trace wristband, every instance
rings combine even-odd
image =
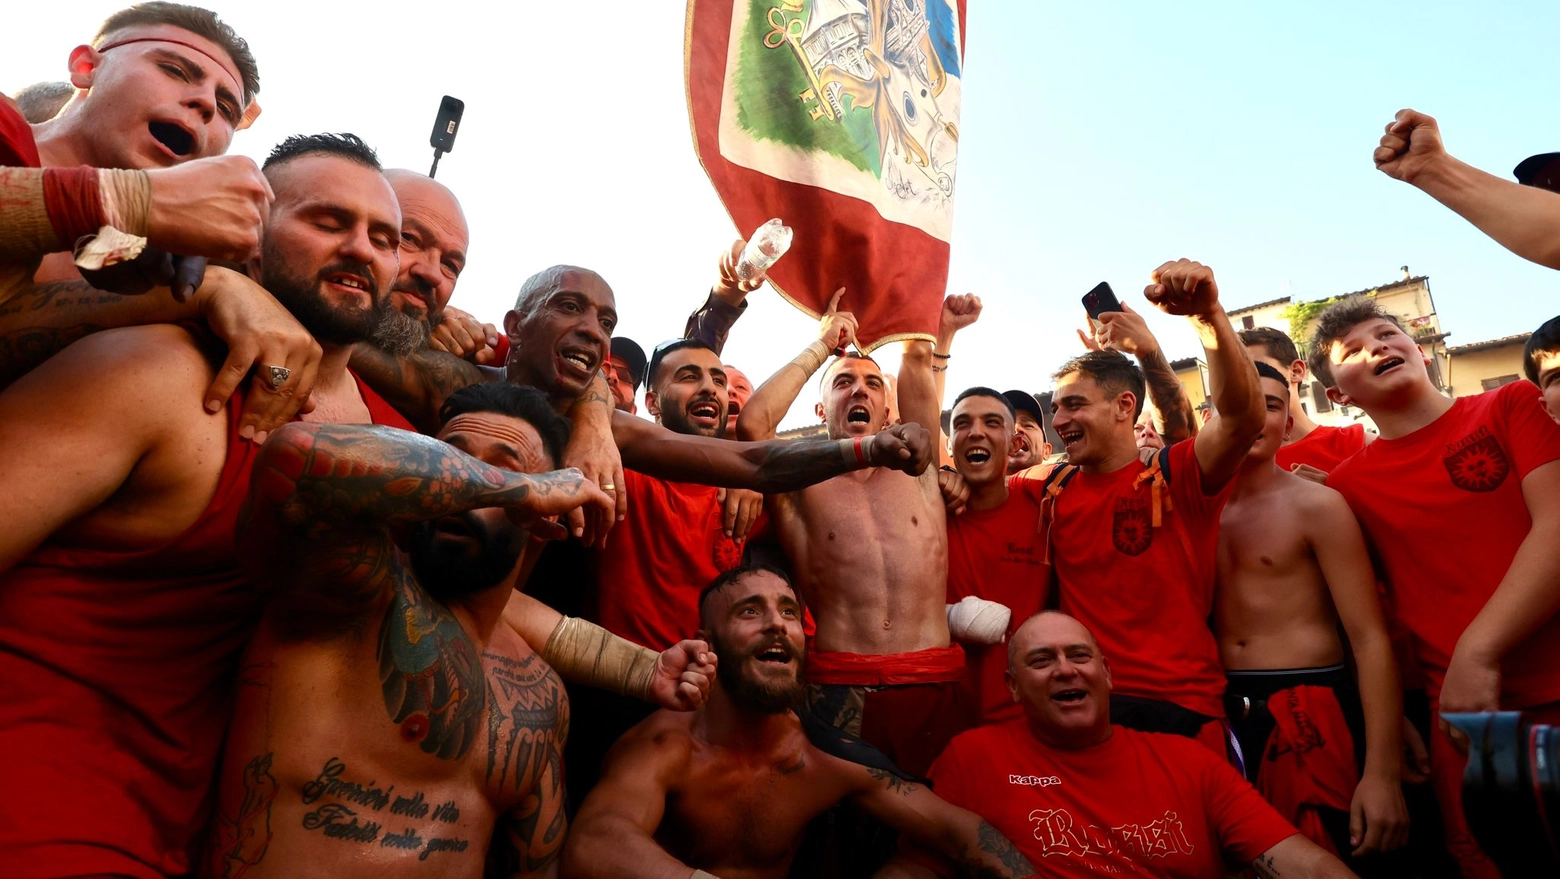
[[[827,359],[830,351],[822,340],[815,340],[802,353],[792,360],[791,364],[801,368],[806,375],[810,376],[817,371]]]
[[[36,260],[47,254],[67,249],[69,245],[58,238],[45,205],[44,184],[45,170],[36,168],[0,167],[0,198],[6,206],[0,212],[0,262],[21,264]]]
[[[656,652],[611,634],[607,630],[583,620],[566,616],[558,623],[539,654],[567,681],[585,684],[640,699],[646,699],[658,656]]]
[[[933,352],[931,356],[934,358],[945,360],[951,359],[951,355],[947,354]]]
[[[144,170],[99,169],[97,173],[102,207],[103,224],[134,236],[146,236],[151,202],[151,188],[150,179]]]
[[[57,238],[69,248],[74,249],[79,240],[92,235],[105,224],[97,169],[83,166],[75,168],[48,168],[43,170],[43,192],[44,204]]]

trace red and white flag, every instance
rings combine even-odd
[[[966,0],[688,0],[685,59],[690,118],[698,157],[742,236],[747,236],[771,217],[779,217],[796,232],[790,253],[769,270],[769,280],[786,299],[813,317],[821,315],[837,287],[848,289],[840,307],[856,314],[863,351],[897,339],[934,337],[946,284],[956,171]]]

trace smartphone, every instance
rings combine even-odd
[[[447,153],[452,150],[464,108],[464,101],[447,95],[442,98],[434,127],[430,139],[430,145],[436,150]]]
[[[1119,312],[1123,310],[1119,301],[1108,283],[1102,281],[1082,297],[1082,302],[1090,320],[1096,330],[1102,329],[1102,325],[1098,319],[1102,313],[1111,312]]]

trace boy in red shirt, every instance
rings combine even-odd
[[[1110,724],[1111,666],[1087,627],[1063,613],[1048,610],[1025,621],[1010,641],[1007,684],[1024,717],[957,735],[930,770],[937,793],[951,803],[976,810],[1049,877],[1094,877],[1107,874],[1191,879],[1224,875],[1249,865],[1259,877],[1354,877],[1342,863],[1296,832],[1230,766],[1183,737],[1133,731]],[[903,858],[879,876],[925,876],[924,868]]]
[[[1209,626],[1218,520],[1229,484],[1263,426],[1264,414],[1253,364],[1220,305],[1212,270],[1198,263],[1184,260],[1159,267],[1144,295],[1165,312],[1188,316],[1204,342],[1217,414],[1193,439],[1176,443],[1155,456],[1150,467],[1140,461],[1134,431],[1145,393],[1142,372],[1116,351],[1092,351],[1066,364],[1056,375],[1052,424],[1066,446],[1070,465],[1047,480],[1045,490],[1050,508],[1050,558],[1057,576],[1061,608],[1087,624],[1115,661],[1121,692],[1114,697],[1113,713],[1121,724],[1144,731],[1173,732],[1199,739],[1221,756],[1227,753],[1229,739],[1223,716],[1224,674]]]
[[[1341,427],[1316,424],[1303,407],[1298,390],[1310,371],[1289,335],[1270,327],[1258,327],[1238,332],[1254,362],[1265,362],[1283,374],[1294,392],[1289,395],[1288,411],[1294,425],[1275,456],[1277,467],[1315,481],[1322,481],[1342,461],[1362,449],[1372,438],[1359,423]]]
[[[1526,377],[1541,389],[1545,408],[1551,417],[1560,423],[1560,316],[1543,323],[1530,337],[1525,345],[1523,360]]]
[[[1374,548],[1395,611],[1412,635],[1419,664],[1428,673],[1436,709],[1443,712],[1524,709],[1545,723],[1560,720],[1560,559],[1553,549],[1560,541],[1560,428],[1542,412],[1537,388],[1518,381],[1479,395],[1450,400],[1438,393],[1426,370],[1427,358],[1397,320],[1365,297],[1334,304],[1319,317],[1309,364],[1336,404],[1361,406],[1379,427],[1381,438],[1337,468],[1327,482],[1345,496]],[[1460,781],[1464,760],[1453,748],[1443,723],[1431,746],[1432,773],[1446,823],[1447,844],[1467,876],[1499,876],[1468,833],[1460,810]]]
[[[1003,642],[1024,620],[1044,606],[1049,581],[1039,499],[1030,492],[1009,490],[1006,468],[1015,431],[1013,407],[1008,396],[986,387],[973,387],[959,394],[952,407],[950,444],[954,465],[970,492],[962,511],[947,517],[949,632],[966,646],[966,682],[971,704],[979,706],[979,723],[989,723],[1021,716],[1005,685],[1006,651]],[[1039,409],[1032,397],[1027,401]]]

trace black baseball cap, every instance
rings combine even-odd
[[[627,368],[633,386],[636,391],[644,384],[647,362],[646,356],[642,348],[632,340],[625,337],[616,336],[612,338],[610,347],[611,357],[622,361]]]
[[[1003,395],[1016,412],[1028,412],[1043,429],[1046,423],[1041,405],[1035,396],[1020,390],[1004,391]]]
[[[1551,191],[1560,192],[1560,153],[1552,152],[1531,156],[1517,165],[1513,173],[1519,183]]]

